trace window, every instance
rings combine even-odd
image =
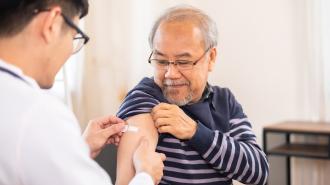
[[[49,90],[50,94],[54,95],[66,104],[72,109],[71,92],[75,90],[79,90],[79,84],[76,83],[80,81],[80,77],[82,68],[84,57],[84,48],[82,48],[79,52],[71,56],[66,63],[58,73],[55,79],[53,87]],[[79,25],[80,29],[84,27],[84,21],[80,21]]]
[[[321,10],[320,18],[321,20],[321,26],[320,24],[321,29],[320,34],[321,32],[321,57],[323,65],[323,82],[325,98],[325,119],[330,122],[330,1],[328,0],[321,0],[320,8]]]

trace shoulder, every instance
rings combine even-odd
[[[234,100],[234,96],[230,89],[226,87],[212,86],[211,86],[213,93],[213,100],[214,98],[216,102],[229,103]]]
[[[9,120],[16,123],[24,121],[29,121],[34,124],[37,121],[42,122],[43,119],[44,124],[48,124],[52,123],[52,120],[57,120],[60,118],[65,118],[66,120],[70,120],[70,122],[77,122],[72,112],[58,99],[50,95],[45,91],[38,88],[34,88],[28,85],[24,82],[16,79],[4,76],[0,78],[0,87],[1,89],[0,94],[1,110],[4,117],[8,113],[16,116],[7,116]],[[30,121],[32,116],[35,121]]]
[[[213,99],[212,101],[214,105],[220,109],[227,109],[230,114],[234,114],[237,110],[240,110],[240,112],[242,108],[240,104],[237,100],[232,92],[229,88],[225,88],[217,86],[212,86],[213,92]]]
[[[29,116],[34,117],[38,117],[41,121],[36,123],[40,124],[39,126],[43,125],[47,127],[51,126],[52,125],[55,127],[60,127],[58,128],[67,127],[65,128],[71,127],[72,130],[79,131],[79,136],[80,134],[80,128],[77,120],[72,111],[61,101],[57,98],[42,91],[31,108],[32,111],[30,111]]]
[[[165,101],[165,97],[164,99],[161,89],[158,86],[154,81],[153,78],[143,78],[133,89],[129,91],[118,111],[117,116],[123,119],[127,119],[127,118],[138,114],[145,113],[150,113],[151,109],[156,105],[160,103]]]
[[[232,96],[233,96],[233,94],[231,90],[227,87],[222,87],[214,85],[215,86],[211,85],[211,87],[216,96],[220,96],[224,98],[228,98]]]
[[[153,78],[144,77],[131,91],[130,90],[127,96],[133,96],[146,97],[150,97],[157,100],[161,102],[165,100],[161,90],[159,86],[155,83]]]
[[[49,92],[36,88],[32,88],[26,85],[18,85],[12,84],[12,86],[8,87],[8,95],[2,96],[0,97],[6,99],[7,104],[11,102],[13,106],[8,109],[10,109],[17,114],[16,119],[14,116],[13,121],[18,122],[24,126],[21,128],[33,128],[34,131],[52,131],[48,128],[56,129],[65,127],[67,129],[76,131],[77,129],[80,134],[80,128],[78,123],[72,111],[58,98],[54,96],[49,94]]]

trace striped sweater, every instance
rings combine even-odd
[[[252,131],[251,125],[243,111],[241,106],[235,99],[229,89],[215,86],[209,86],[206,89],[200,102],[180,107],[184,112],[197,122],[197,131],[191,140],[180,140],[169,134],[160,134],[156,150],[165,154],[167,157],[165,162],[164,175],[160,184],[179,184],[227,185],[232,184],[232,179],[249,184],[265,184],[269,173],[269,167],[264,153],[256,142],[256,137]],[[150,113],[152,108],[160,102],[167,102],[160,89],[154,82],[152,78],[144,78],[135,88],[130,91],[121,106],[117,116],[123,119],[142,113]]]

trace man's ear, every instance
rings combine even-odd
[[[62,28],[63,20],[61,16],[61,11],[62,13],[61,7],[57,6],[53,7],[52,7],[50,11],[46,14],[45,15],[44,20],[42,26],[42,33],[41,31],[42,36],[46,43],[49,43],[59,38],[56,38],[59,36],[62,30]]]
[[[210,49],[209,57],[210,59],[208,66],[208,70],[210,73],[213,69],[215,64],[217,53],[217,49],[214,47]]]

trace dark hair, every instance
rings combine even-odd
[[[81,18],[88,14],[88,9],[89,5],[87,0],[0,0],[0,37],[9,37],[15,35],[23,30],[33,18],[35,10],[43,10],[56,5],[60,6],[62,9],[62,13],[67,16],[72,18],[77,15]]]

